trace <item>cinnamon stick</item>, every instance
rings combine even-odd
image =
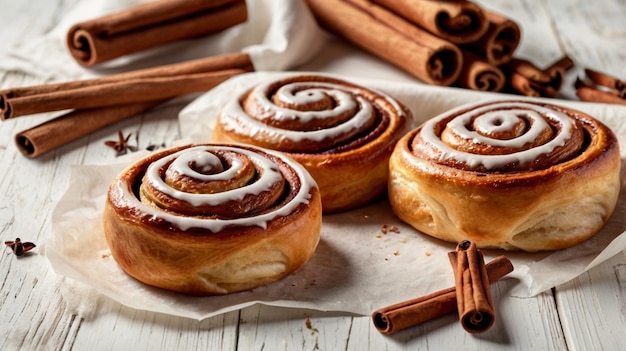
[[[626,105],[626,82],[623,81],[613,76],[587,68],[584,71],[588,79],[586,80],[577,79],[575,83],[576,93],[577,95],[582,101],[613,104]]]
[[[462,44],[472,42],[477,40],[484,35],[488,28],[488,23],[483,9],[475,3],[468,1],[445,1],[423,0],[375,0],[373,1],[401,16],[438,37],[456,44]]]
[[[566,71],[573,67],[574,63],[568,56],[564,56],[547,68],[543,70],[539,68],[529,61],[524,59],[514,58],[508,62],[501,66],[505,74],[509,76],[509,83],[512,90],[523,95],[538,97],[555,97],[560,92]]]
[[[69,51],[78,63],[84,66],[89,66],[125,55],[178,40],[202,36],[228,28],[247,20],[247,8],[244,0],[161,0],[143,4],[109,15],[76,24],[68,31],[66,40]]]
[[[475,90],[497,92],[503,89],[506,81],[506,78],[503,72],[497,67],[491,64],[484,59],[466,50],[463,50],[463,66],[458,79],[455,85],[464,88]]]
[[[0,92],[0,109],[11,117],[14,99],[46,100],[51,99],[55,104],[68,106],[74,110],[62,116],[43,123],[15,135],[15,143],[24,156],[33,158],[66,144],[103,127],[146,111],[162,103],[172,97],[182,95],[196,87],[203,91],[208,90],[233,75],[254,70],[248,55],[239,53],[218,56],[182,63],[135,71],[93,79],[10,89]],[[81,101],[88,94],[96,94],[97,103]],[[46,110],[49,103],[36,104],[38,110]],[[69,96],[69,101],[54,100],[60,96]],[[128,96],[119,96],[124,90]],[[83,108],[96,104],[96,108]],[[139,90],[129,90],[133,87],[139,87]],[[156,94],[152,90],[159,90]]]
[[[382,308],[373,312],[372,316],[373,322],[378,331],[384,334],[392,334],[399,331],[451,313],[457,310],[457,302],[456,287],[451,287],[418,298],[409,300]],[[495,282],[507,274],[513,271],[513,266],[509,259],[504,256],[499,256],[486,264],[486,268],[490,283]]]
[[[58,111],[72,109],[85,109],[111,106],[165,99],[189,93],[206,91],[229,78],[245,72],[240,69],[231,69],[222,71],[192,74],[170,77],[139,78],[121,82],[107,83],[92,87],[80,88],[69,91],[62,91],[45,94],[14,98],[10,100],[10,108],[6,110],[9,118],[18,116],[35,114],[41,112]]]
[[[485,34],[476,41],[466,45],[467,49],[471,50],[479,56],[484,57],[491,65],[498,66],[504,64],[512,59],[515,51],[519,45],[521,38],[521,30],[518,24],[510,19],[492,11],[485,11],[488,24],[488,28]]]
[[[322,27],[373,54],[405,70],[424,82],[437,85],[451,85],[459,75],[462,61],[462,56],[458,47],[421,29],[382,7],[365,0],[307,0],[309,7]]]
[[[612,92],[592,88],[587,86],[583,86],[576,89],[576,94],[582,101],[600,103],[616,104],[621,105],[626,105],[626,99],[619,96]]]
[[[0,91],[0,116],[1,120],[43,112],[57,111],[67,109],[82,109],[117,105],[166,99],[187,93],[205,91],[233,75],[254,70],[248,54],[243,53],[233,53],[185,62],[90,79],[7,89]]]
[[[164,102],[159,100],[146,102],[92,109],[80,110],[76,110],[21,132],[15,136],[15,142],[19,151],[26,157],[31,158],[35,158],[41,155],[71,142],[104,127],[146,111]]]
[[[454,272],[457,301],[457,309],[460,321],[465,330],[471,333],[480,333],[489,329],[493,324],[495,320],[495,314],[490,289],[490,282],[487,273],[482,253],[477,248],[475,242],[464,241],[458,245],[455,251],[449,253],[450,261]]]
[[[587,68],[586,67],[585,73],[595,84],[600,85],[609,89],[615,91],[616,95],[619,95],[626,98],[626,82],[605,73],[600,72]]]

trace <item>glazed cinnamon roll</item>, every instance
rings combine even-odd
[[[483,248],[521,249],[527,251],[555,250],[572,246],[589,238],[599,231],[614,210],[620,188],[619,174],[620,160],[617,139],[610,129],[595,119],[581,112],[553,105],[516,101],[497,101],[461,107],[430,120],[408,134],[398,142],[390,161],[389,199],[394,212],[403,220],[422,232],[437,238],[452,242],[471,241]]]
[[[396,141],[408,131],[410,112],[399,102],[384,94],[334,78],[316,75],[294,75],[262,82],[231,101],[220,113],[211,139],[218,142],[234,142],[251,144],[284,152],[304,166],[316,180],[321,192],[324,213],[343,211],[358,207],[384,195],[388,177],[388,161]]]
[[[220,144],[199,144],[172,148],[147,156],[125,169],[111,184],[107,196],[103,218],[105,237],[114,259],[129,275],[146,284],[182,293],[200,295],[222,294],[251,289],[278,280],[302,267],[312,256],[318,244],[321,228],[321,197],[315,182],[301,165],[279,153],[250,146],[239,146]]]

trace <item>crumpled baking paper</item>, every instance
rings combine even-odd
[[[116,175],[141,154],[128,155],[121,164],[80,166],[73,166],[69,188],[58,204],[53,215],[53,235],[45,242],[45,253],[57,273],[84,283],[101,293],[125,305],[139,309],[198,319],[202,319],[257,303],[368,315],[376,309],[453,286],[453,276],[447,254],[456,246],[419,233],[394,216],[387,201],[381,201],[362,208],[344,213],[324,216],[320,243],[312,260],[300,270],[282,280],[257,289],[223,296],[191,297],[147,286],[126,275],[115,262],[107,248],[101,226],[101,216],[107,187]],[[554,252],[532,253],[485,250],[486,261],[503,254],[512,260],[515,270],[504,279],[517,279],[510,293],[514,296],[532,296],[568,281],[626,249],[626,192],[624,188],[626,176],[622,169],[622,190],[613,216],[599,233],[588,241],[574,247]],[[413,111],[415,125],[460,104],[489,99],[522,98],[457,89],[338,76],[362,85],[385,92],[402,102]],[[180,113],[179,117],[183,139],[180,143],[208,141],[212,124],[224,101],[259,81],[288,73],[257,72],[235,77],[196,99]],[[623,107],[551,99],[546,101],[587,112],[609,125],[618,135],[621,145],[626,145],[626,130],[623,123],[626,111]],[[398,232],[383,233],[382,225],[398,227]],[[622,147],[621,154],[623,164],[625,152]]]

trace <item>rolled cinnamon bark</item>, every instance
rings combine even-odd
[[[466,50],[463,50],[463,67],[460,75],[455,85],[464,88],[475,90],[497,92],[503,89],[506,81],[506,78],[503,72],[497,67],[491,64],[484,59]]]
[[[363,0],[307,0],[309,6],[320,25],[331,32],[351,42],[369,52],[405,70],[424,82],[437,85],[452,85],[461,71],[462,56],[458,47],[421,29],[382,7]]]
[[[75,109],[124,104],[117,97],[107,96],[103,87],[113,94],[124,94],[124,99],[131,103],[143,101],[150,101],[174,97],[194,90],[201,91],[213,86],[213,82],[204,80],[221,80],[234,73],[249,72],[255,70],[248,55],[244,53],[232,53],[179,63],[107,76],[91,79],[73,81],[24,87],[11,88],[0,91],[0,119],[4,120],[25,115],[68,108]],[[145,91],[141,93],[135,92],[129,90],[132,85],[142,86]],[[78,96],[89,96],[95,94],[96,99],[88,101],[78,100]],[[158,90],[156,85],[146,85],[146,82],[155,82],[162,87]],[[174,84],[185,83],[181,87]],[[203,78],[202,73],[208,74]],[[229,70],[237,70],[225,73]]]
[[[208,90],[236,74],[254,70],[248,55],[237,53],[207,58],[193,61],[141,70],[93,79],[10,89],[0,92],[0,116],[14,117],[12,99],[51,100],[54,104],[68,106],[74,110],[62,116],[43,123],[16,135],[15,142],[24,156],[33,158],[68,143],[103,127],[146,111],[172,97],[182,95],[191,90]],[[49,110],[49,103],[36,104],[36,108],[42,112]],[[88,95],[96,97],[97,103],[81,101]],[[60,96],[67,96],[71,102],[54,100]],[[83,108],[96,104],[97,108]],[[139,87],[139,90],[131,90],[132,87]]]
[[[373,312],[372,317],[375,327],[383,334],[392,334],[399,331],[451,313],[457,310],[457,299],[455,287],[451,287],[415,299],[409,300],[382,308]],[[513,266],[510,260],[504,256],[499,256],[486,264],[486,268],[490,283],[495,282],[507,274],[513,271]]]
[[[160,0],[139,5],[120,12],[76,24],[69,29],[66,40],[69,51],[78,63],[84,66],[89,66],[128,54],[178,40],[202,36],[228,28],[247,20],[247,8],[244,0]]]
[[[490,63],[495,66],[501,65],[511,60],[515,51],[519,45],[521,38],[521,30],[518,24],[510,19],[492,11],[485,11],[488,24],[488,29],[485,34],[476,41],[468,44],[465,47],[474,52],[479,56],[483,57]]]
[[[146,111],[163,102],[164,101],[149,101],[142,103],[138,103],[102,108],[73,111],[60,117],[51,120],[19,133],[15,137],[15,142],[19,151],[26,157],[31,158],[35,158],[47,152],[57,148],[106,126]]]
[[[589,87],[584,86],[576,88],[576,94],[582,101],[600,103],[616,104],[621,105],[626,105],[626,99],[619,96],[612,92],[595,89]]]
[[[573,67],[574,63],[567,55],[558,60],[545,70],[540,69],[531,62],[527,60],[516,58],[511,59],[510,61],[501,66],[505,74],[509,76],[509,84],[511,89],[515,92],[523,95],[537,97],[554,97],[558,95],[561,90],[566,71]]]
[[[596,86],[600,86],[615,95],[623,99],[626,99],[626,82],[619,79],[618,78],[605,73],[586,68],[584,71],[586,75]]]
[[[488,24],[485,14],[482,8],[473,2],[467,1],[445,1],[423,0],[375,0],[373,1],[401,16],[438,37],[453,43],[458,44],[469,43],[477,40],[487,32]]]
[[[10,105],[5,111],[9,118],[19,116],[35,114],[41,112],[58,111],[72,109],[84,109],[129,104],[148,101],[161,100],[189,93],[206,91],[229,78],[245,72],[239,68],[214,72],[199,73],[170,77],[138,78],[121,82],[115,82],[65,91],[52,92],[47,94],[27,96],[10,99]]]
[[[482,254],[473,242],[465,241],[457,245],[456,251],[448,253],[454,273],[457,301],[457,309],[460,321],[465,330],[471,333],[480,333],[489,329],[493,324],[495,320],[495,314],[490,289],[490,283]]]
[[[623,81],[605,73],[599,72],[585,67],[585,74],[595,83],[603,86],[609,89],[615,90],[622,95],[626,95],[626,82]]]

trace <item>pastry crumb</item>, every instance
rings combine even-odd
[[[395,250],[393,253],[394,256],[398,256],[399,254],[399,250]]]
[[[384,234],[386,234],[390,232],[395,233],[400,233],[400,230],[394,225],[383,224],[381,227],[381,232]]]
[[[425,253],[426,256],[431,256],[431,254],[430,250],[426,250]]]

